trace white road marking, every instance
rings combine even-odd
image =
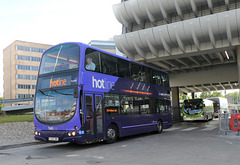
[[[105,158],[102,156],[95,156],[89,155],[85,155],[85,157],[90,158],[103,159]]]
[[[180,129],[182,128],[177,127],[173,127],[171,128],[166,129],[163,131],[171,131]]]
[[[232,144],[232,143],[228,141],[224,141],[227,142],[225,143]]]
[[[201,130],[202,131],[210,131],[216,129],[218,127],[207,127]]]
[[[187,128],[180,131],[191,131],[196,129],[200,127],[191,127]]]
[[[127,147],[129,145],[123,145],[120,147]]]
[[[164,129],[164,131],[167,131],[165,132],[170,131],[176,131],[174,130],[181,131],[192,131],[199,128],[203,128],[199,131],[211,131],[219,127],[214,126],[216,127],[212,126],[214,127],[202,127],[204,128],[200,127],[190,127],[186,128],[185,126],[185,128],[179,127],[173,127],[168,129]]]

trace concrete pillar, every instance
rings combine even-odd
[[[239,90],[240,88],[240,45],[238,46],[237,47],[237,60],[238,72],[238,76]],[[237,103],[238,102],[240,102],[238,97]],[[240,92],[239,93],[240,95]]]
[[[177,87],[173,87],[171,88],[172,96],[172,107],[173,117],[173,121],[181,121],[180,111],[179,102],[179,88]]]
[[[237,60],[238,72],[238,76],[239,90],[240,88],[240,46],[237,46]]]
[[[195,93],[193,92],[190,94],[192,95],[192,99],[196,98],[195,97]]]

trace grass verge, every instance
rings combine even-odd
[[[27,115],[14,115],[4,116],[0,116],[0,123],[13,122],[25,122],[23,121],[32,122],[33,120],[33,114],[29,114]]]

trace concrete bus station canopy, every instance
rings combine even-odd
[[[200,0],[196,1],[192,0],[130,0],[125,2],[120,3],[113,6],[114,13],[117,19],[123,26],[123,34],[115,36],[114,40],[118,49],[126,56],[136,61],[141,61],[148,64],[169,72],[170,76],[170,83],[171,87],[178,87],[182,93],[233,89],[239,89],[239,69],[238,64],[240,53],[240,48],[237,47],[240,45],[240,2],[225,0]]]

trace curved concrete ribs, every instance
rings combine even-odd
[[[221,2],[225,4],[228,9],[229,7],[229,0],[131,0],[129,1],[123,2],[119,4],[113,5],[113,10],[116,17],[118,21],[122,24],[127,27],[129,27],[129,24],[133,23],[137,23],[140,27],[144,28],[142,24],[145,19],[149,19],[154,25],[158,17],[158,20],[166,20],[168,23],[168,18],[172,13],[176,13],[182,20],[183,18],[184,11],[185,11],[194,13],[196,17],[198,14],[198,8],[205,6],[209,8],[211,13],[208,14],[213,14],[213,4],[216,3],[221,3]]]
[[[155,58],[158,57],[168,55],[173,55],[211,49],[235,45],[239,45],[240,23],[240,9],[231,10],[223,12],[216,14],[209,15],[201,17],[164,25],[146,29],[124,34],[114,37],[114,40],[118,49],[125,54],[132,56],[136,55],[140,55],[143,59],[148,58],[146,55],[148,52],[153,54]],[[154,16],[152,19],[154,20]]]

